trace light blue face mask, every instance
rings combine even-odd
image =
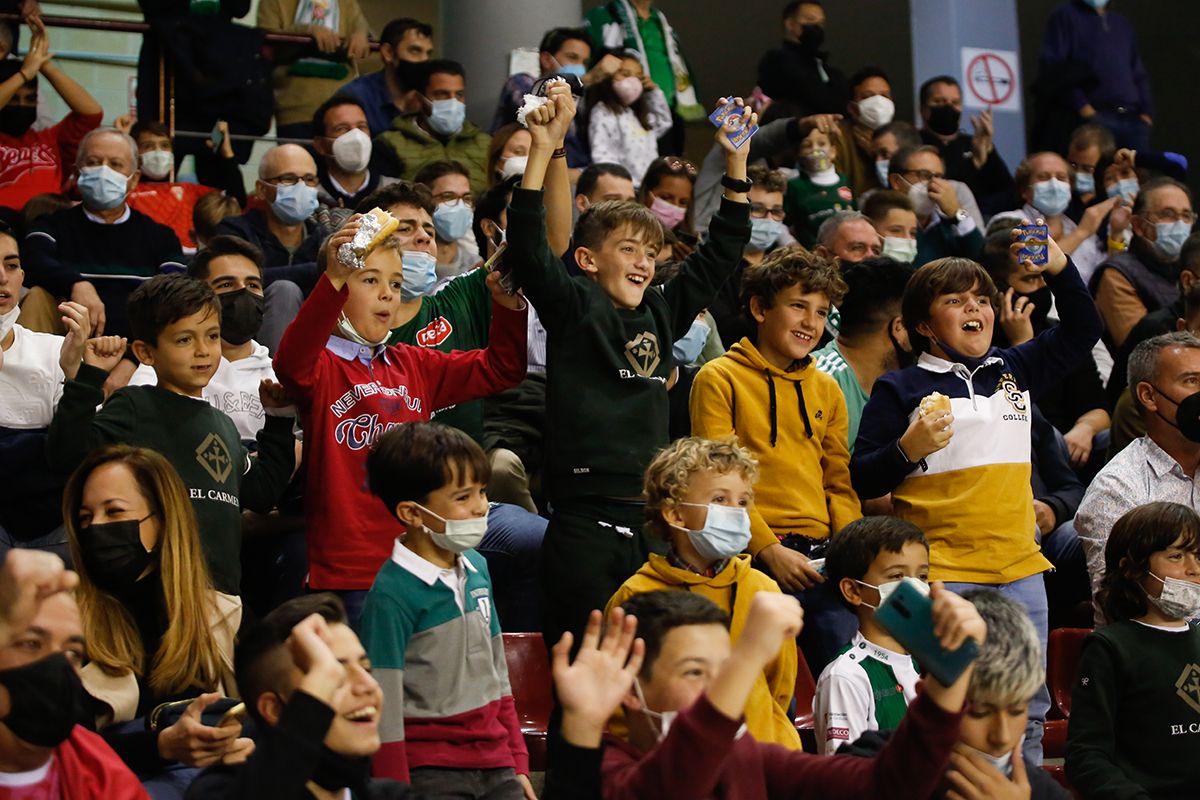
[[[317,188],[309,186],[301,181],[291,185],[277,185],[275,198],[271,205],[271,209],[279,220],[286,224],[293,225],[301,223],[310,217],[317,209],[319,204]]]
[[[1074,185],[1076,193],[1081,195],[1095,193],[1095,180],[1093,174],[1084,172],[1076,172],[1074,178]]]
[[[994,756],[989,753],[985,752],[965,744],[963,745],[986,761],[998,771],[1006,778],[1011,778],[1013,769],[1012,766],[1012,751],[1007,752],[1002,756]]]
[[[1054,178],[1033,184],[1033,192],[1032,205],[1043,214],[1050,216],[1056,216],[1062,213],[1070,203],[1071,193],[1071,187],[1067,182]]]
[[[707,340],[709,333],[708,325],[700,320],[694,320],[687,333],[673,344],[672,352],[677,364],[691,364],[698,358]]]
[[[751,234],[748,246],[750,250],[758,252],[765,251],[771,247],[779,238],[783,231],[783,222],[766,217],[764,218],[751,218]]]
[[[128,184],[128,177],[105,165],[81,168],[77,183],[86,208],[98,210],[110,210],[118,207],[125,201]]]
[[[464,236],[470,228],[473,218],[473,209],[460,199],[439,204],[434,210],[433,221],[436,232],[440,240],[444,242],[451,242],[456,241]]]
[[[1155,247],[1162,256],[1172,260],[1178,258],[1184,243],[1191,233],[1191,225],[1183,221],[1155,223],[1156,234]]]
[[[706,505],[690,503],[680,503],[687,506],[707,508],[706,522],[701,530],[682,529],[687,531],[690,541],[702,558],[711,561],[723,560],[743,552],[750,542],[750,519],[746,508],[738,506],[727,506],[711,503]]]
[[[586,67],[582,64],[559,64],[557,71],[557,73],[565,75],[572,75],[582,79],[586,72]]]
[[[401,290],[401,299],[407,302],[429,294],[436,284],[436,257],[426,251],[402,251],[402,262],[403,274]]]
[[[1140,189],[1139,181],[1133,178],[1126,178],[1118,181],[1111,186],[1107,187],[1106,192],[1108,197],[1120,196],[1126,204],[1131,207]]]
[[[890,161],[890,159],[884,159],[875,161],[875,171],[880,184],[885,187],[889,187],[890,185],[888,180]]]
[[[431,109],[428,119],[430,128],[441,136],[452,136],[458,133],[462,129],[465,119],[466,108],[464,103],[454,98],[431,101]]]

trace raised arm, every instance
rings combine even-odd
[[[33,33],[31,44],[31,51],[40,36],[41,41],[40,45],[44,59],[40,67],[41,73],[74,113],[82,115],[94,115],[103,113],[103,108],[81,85],[57,67],[50,59],[48,35],[40,18],[32,17],[28,22]]]

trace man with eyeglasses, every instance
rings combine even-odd
[[[888,179],[891,188],[908,197],[918,218],[917,253],[913,263],[917,267],[935,259],[950,256],[977,259],[983,248],[983,236],[971,215],[961,206],[953,184],[947,180],[943,161],[936,147],[925,145],[920,147],[902,149],[890,159]]]
[[[427,187],[433,196],[434,207],[432,217],[436,236],[437,252],[436,274],[439,287],[452,278],[469,270],[480,262],[479,256],[460,244],[460,240],[470,234],[474,215],[474,197],[471,192],[468,171],[461,163],[453,161],[436,161],[425,165],[416,175],[414,183]]]
[[[1191,192],[1185,185],[1171,178],[1158,178],[1143,184],[1133,206],[1133,238],[1126,252],[1115,253],[1097,267],[1089,283],[1106,328],[1106,342],[1114,353],[1120,348],[1134,327],[1147,313],[1170,305],[1179,299],[1178,279],[1180,254],[1196,220]]]

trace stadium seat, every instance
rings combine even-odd
[[[1047,681],[1054,705],[1054,716],[1064,720],[1070,718],[1071,690],[1076,679],[1083,640],[1091,633],[1091,629],[1075,628],[1060,628],[1050,632],[1049,636],[1047,658],[1048,658]]]
[[[794,695],[795,707],[795,713],[794,722],[800,735],[803,747],[806,752],[816,752],[815,731],[813,713],[813,702],[815,697],[816,687],[814,678],[803,655],[798,646],[797,651],[797,671]]]
[[[1065,757],[1068,726],[1067,720],[1059,719],[1047,719],[1045,724],[1042,742],[1044,759],[1059,759]]]
[[[529,752],[531,771],[540,772],[546,770],[547,728],[553,704],[552,689],[553,682],[546,648],[541,633],[503,633],[503,641],[510,682],[519,723]]]

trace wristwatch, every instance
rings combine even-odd
[[[739,180],[733,179],[727,175],[723,175],[721,181],[722,186],[734,192],[743,193],[749,192],[752,187],[751,181],[747,180]]]
[[[954,219],[956,224],[963,222],[969,218],[969,214],[966,209],[961,207],[954,213]]]

